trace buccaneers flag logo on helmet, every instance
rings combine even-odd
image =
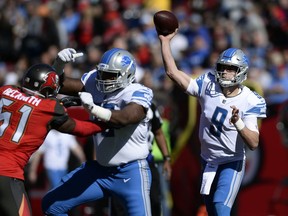
[[[45,82],[41,85],[41,89],[48,88],[46,87],[51,88],[54,90],[57,90],[59,86],[59,79],[58,75],[54,72],[50,72],[46,74],[45,75],[43,79]]]

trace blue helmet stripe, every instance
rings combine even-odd
[[[236,51],[238,50],[234,48],[230,48],[224,51],[226,52],[223,53],[223,57],[226,59],[227,57],[227,59],[231,59]]]

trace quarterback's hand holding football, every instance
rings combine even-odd
[[[79,92],[79,95],[83,105],[86,110],[99,119],[106,122],[110,120],[112,113],[109,109],[106,109],[102,107],[98,106],[94,104],[92,95],[90,93],[86,92]]]
[[[63,71],[65,64],[71,62],[71,61],[74,62],[76,58],[83,56],[83,52],[77,53],[75,49],[71,48],[66,48],[57,53],[59,54],[57,56],[57,57],[53,65],[58,75],[60,75],[65,71]]]

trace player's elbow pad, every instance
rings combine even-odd
[[[93,135],[93,134],[104,131],[106,128],[107,127],[103,124],[97,123],[97,124],[91,121],[83,121],[75,119],[74,118],[75,124],[75,126],[72,132],[74,135],[82,137],[87,136]]]

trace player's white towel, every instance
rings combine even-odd
[[[207,195],[209,195],[211,187],[212,184],[218,168],[218,165],[215,165],[207,163],[203,174],[201,187],[200,194]]]

